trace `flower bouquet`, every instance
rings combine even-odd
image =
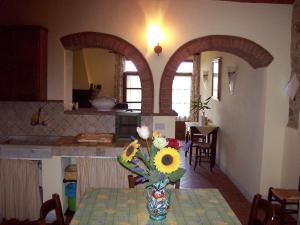
[[[158,131],[153,132],[151,145],[150,147],[148,141],[150,134],[148,127],[144,126],[137,128],[137,132],[141,139],[145,140],[147,147],[147,151],[143,151],[137,139],[133,140],[124,150],[122,154],[117,157],[120,164],[132,172],[138,175],[137,182],[148,182],[145,187],[147,194],[147,208],[151,219],[160,221],[165,219],[170,202],[171,192],[165,187],[170,183],[174,183],[179,180],[185,174],[185,169],[179,168],[180,162],[179,144],[176,139],[170,139],[162,137]],[[144,167],[141,166],[140,162],[144,163]]]

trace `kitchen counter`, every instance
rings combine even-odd
[[[61,196],[64,196],[64,185],[62,185],[64,177],[64,171],[66,167],[72,163],[76,163],[80,169],[81,167],[87,165],[85,172],[90,175],[80,177],[82,179],[94,179],[99,187],[106,187],[107,184],[111,187],[128,187],[128,182],[127,177],[130,172],[118,164],[116,156],[122,153],[123,149],[131,142],[127,140],[121,142],[107,143],[92,143],[90,142],[80,143],[76,141],[76,137],[39,136],[12,136],[6,137],[0,136],[0,160],[6,161],[11,159],[32,160],[40,160],[41,169],[39,171],[41,186],[43,190],[43,199],[50,199],[53,193],[57,193]],[[78,184],[78,186],[83,194],[88,181],[81,180],[82,182]],[[98,168],[95,176],[94,168]],[[65,204],[66,200],[61,202]],[[66,209],[66,205],[62,206]]]
[[[71,157],[83,157],[85,156],[101,158],[114,158],[123,151],[124,147],[128,145],[130,141],[128,140],[110,143],[79,142],[77,142],[75,137],[66,137],[44,136],[11,136],[9,137],[0,137],[0,158],[21,158],[36,159],[51,158],[52,156]]]
[[[111,143],[107,143],[85,142],[77,142],[75,137],[61,137],[55,144],[53,147],[52,151],[53,155],[58,156],[68,156],[72,157],[83,156],[91,156],[103,158],[114,158],[123,151],[124,147],[128,145],[130,141],[126,140],[126,141],[115,142]]]

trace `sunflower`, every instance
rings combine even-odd
[[[134,157],[137,152],[140,145],[138,144],[138,140],[135,140],[133,141],[127,146],[123,152],[123,153],[122,157],[125,162],[131,161],[133,157]]]
[[[158,171],[164,173],[171,173],[175,171],[179,168],[180,160],[180,155],[176,149],[169,147],[165,147],[167,148],[162,148],[162,149],[158,151],[154,158],[154,163]]]

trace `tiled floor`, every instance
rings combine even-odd
[[[195,171],[193,166],[194,162],[193,160],[191,167],[188,162],[188,158],[186,158],[182,161],[187,171],[184,176],[181,180],[181,188],[217,188],[221,193],[235,213],[243,225],[247,224],[247,222],[251,204],[248,201],[234,185],[225,174],[224,175],[216,165],[211,173],[209,169],[208,163],[202,163],[201,166],[197,166]],[[184,159],[184,156],[182,158]]]

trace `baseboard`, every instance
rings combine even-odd
[[[238,189],[249,202],[252,202],[253,196],[252,194],[251,194],[243,188],[241,184],[233,177],[231,173],[226,170],[224,166],[220,165],[219,166],[220,170],[229,178]]]

